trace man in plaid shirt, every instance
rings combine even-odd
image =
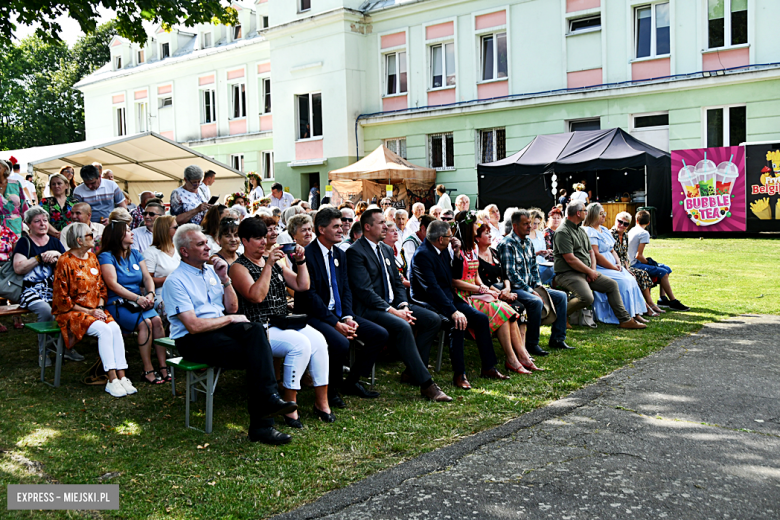
[[[143,215],[147,204],[150,200],[154,198],[154,193],[149,191],[145,191],[140,194],[140,202],[138,206],[130,213],[132,220],[130,225],[131,229],[136,229],[144,224]]]
[[[517,296],[517,300],[525,306],[527,314],[526,348],[529,354],[543,356],[549,354],[539,346],[540,327],[544,305],[542,299],[533,290],[542,285],[532,245],[527,237],[530,232],[531,224],[530,214],[527,210],[521,209],[513,213],[511,219],[513,231],[501,240],[498,249],[503,271],[512,284],[512,290]],[[573,349],[565,343],[566,335],[567,298],[564,292],[551,289],[546,289],[555,308],[557,317],[551,328],[549,348]]]

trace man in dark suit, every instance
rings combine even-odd
[[[471,389],[465,373],[464,348],[464,336],[467,328],[471,329],[475,336],[482,364],[481,377],[497,379],[509,379],[494,368],[497,361],[494,350],[488,317],[453,294],[452,285],[453,275],[460,276],[460,272],[452,273],[463,268],[457,239],[452,239],[452,232],[448,223],[440,221],[435,221],[428,225],[426,239],[416,251],[411,260],[411,292],[413,301],[421,302],[435,309],[441,315],[449,317],[454,323],[451,333],[450,356],[454,372],[453,385],[463,389]],[[448,250],[451,239],[453,243],[454,265]]]
[[[354,309],[356,314],[382,327],[389,333],[391,344],[395,346],[407,368],[402,375],[402,382],[408,382],[420,386],[422,396],[436,402],[452,401],[434,382],[426,366],[431,346],[441,326],[441,319],[436,313],[416,305],[410,305],[407,299],[406,292],[394,263],[392,249],[381,241],[386,237],[387,227],[380,208],[370,208],[362,214],[360,220],[364,235],[346,251],[350,286],[354,300]],[[417,337],[415,341],[412,324],[417,327]]]
[[[327,207],[317,212],[314,223],[314,228],[317,238],[306,247],[310,280],[310,290],[295,293],[295,312],[309,315],[309,325],[324,334],[329,347],[330,370],[329,381],[329,401],[332,406],[344,407],[345,403],[338,394],[339,390],[344,394],[367,398],[376,398],[380,393],[366,390],[360,382],[360,376],[369,374],[380,348],[387,343],[388,334],[385,329],[353,313],[351,291],[348,283],[346,254],[336,246],[342,241],[342,213],[335,208]],[[358,351],[348,377],[343,382],[343,368],[348,357],[351,339],[360,340],[363,345]]]

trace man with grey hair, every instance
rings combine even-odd
[[[143,225],[144,221],[143,217],[144,211],[148,202],[153,199],[155,199],[155,194],[150,191],[143,191],[139,196],[139,205],[134,209],[130,213],[132,218],[131,225],[131,229],[135,229]]]
[[[568,304],[569,315],[591,305],[594,301],[593,290],[607,294],[609,304],[620,323],[618,327],[628,329],[645,329],[646,325],[639,323],[631,317],[624,306],[617,282],[597,272],[595,254],[588,235],[580,225],[584,219],[586,210],[583,201],[572,201],[567,208],[567,218],[557,230],[553,238],[555,284],[573,295]]]
[[[114,181],[106,179],[102,179],[98,170],[94,165],[86,165],[80,169],[80,173],[81,177],[84,182],[73,190],[73,197],[81,202],[86,202],[91,206],[92,214],[91,218],[93,222],[100,222],[108,217],[111,212],[117,207],[127,208],[127,204],[124,193]]]
[[[426,209],[424,203],[417,202],[412,205],[412,216],[408,220],[405,227],[404,232],[402,239],[405,239],[412,234],[416,233],[419,229],[420,225],[420,219],[425,213]]]
[[[274,429],[272,416],[289,413],[297,409],[297,403],[285,401],[279,397],[273,365],[273,358],[267,335],[261,323],[250,323],[245,315],[232,314],[238,311],[238,300],[229,277],[227,262],[215,257],[213,267],[209,264],[209,248],[207,238],[196,224],[180,225],[174,237],[174,245],[181,258],[180,266],[168,276],[163,286],[163,298],[171,329],[170,336],[184,359],[197,363],[204,363],[226,369],[246,370],[250,421],[248,434],[250,441],[278,445],[290,442],[291,437]]]
[[[342,241],[336,246],[343,251],[345,251],[350,247],[351,243],[349,240],[349,233],[355,219],[355,215],[354,210],[348,207],[345,207],[340,210],[341,214]]]
[[[153,226],[157,218],[165,214],[165,208],[156,198],[146,204],[146,210],[143,214],[144,224],[145,225],[132,230],[134,240],[131,248],[136,250],[143,254],[147,248],[151,247],[153,240]]]
[[[499,242],[498,251],[503,272],[510,281],[512,290],[517,295],[517,299],[526,309],[527,315],[526,350],[532,355],[543,356],[549,354],[539,346],[540,329],[544,304],[542,299],[543,289],[532,244],[528,238],[531,228],[531,220],[530,211],[523,209],[516,209],[511,215],[512,231]],[[566,336],[566,317],[567,301],[565,293],[551,289],[546,289],[550,302],[556,310],[556,320],[552,325],[548,348],[571,349],[565,342]]]
[[[466,194],[462,194],[457,196],[455,203],[456,208],[456,212],[468,211],[470,207],[470,199]]]

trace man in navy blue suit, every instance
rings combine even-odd
[[[457,239],[453,239],[449,223],[441,221],[435,221],[428,225],[426,239],[415,252],[411,261],[411,293],[413,301],[428,305],[433,308],[440,314],[449,318],[454,324],[451,331],[450,356],[454,371],[453,384],[457,387],[468,390],[472,387],[466,378],[464,354],[464,336],[467,328],[471,329],[474,333],[482,364],[481,377],[497,379],[509,379],[495,368],[497,360],[494,350],[488,317],[453,294],[452,285],[453,274],[460,276],[460,272],[453,273],[453,269],[462,269],[462,260]],[[455,264],[451,258],[448,247],[452,241]]]
[[[376,398],[380,393],[367,390],[359,381],[360,376],[369,374],[380,348],[387,343],[388,334],[385,329],[363,318],[354,315],[352,307],[352,296],[347,277],[346,253],[336,246],[342,241],[342,213],[333,207],[326,207],[316,213],[314,227],[317,238],[306,247],[309,268],[310,290],[295,294],[295,312],[309,315],[309,324],[324,335],[329,347],[330,368],[329,385],[329,399],[331,406],[344,407],[345,403],[338,394],[356,395],[363,398]],[[358,351],[348,377],[343,382],[343,368],[348,357],[351,339],[359,339],[363,345]]]

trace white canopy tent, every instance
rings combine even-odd
[[[183,183],[183,170],[190,165],[196,165],[205,170],[216,171],[216,182],[210,187],[213,195],[225,195],[242,190],[245,177],[243,173],[187,147],[153,132],[148,132],[130,136],[119,137],[112,140],[94,140],[3,152],[2,156],[13,155],[28,165],[28,171],[37,173],[45,179],[65,165],[73,165],[78,181],[80,167],[97,161],[102,164],[104,169],[111,169],[118,184],[129,192],[133,201],[137,203],[139,194],[145,190],[163,192],[167,203],[172,191]]]

